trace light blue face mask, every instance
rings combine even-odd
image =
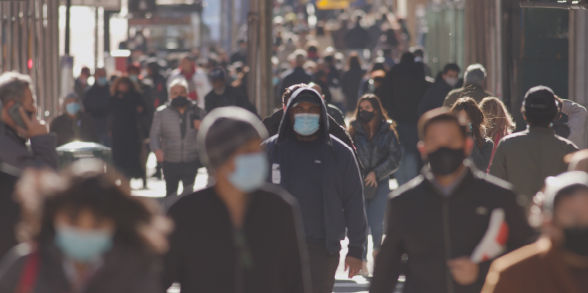
[[[268,173],[268,162],[265,153],[255,153],[251,154],[246,154],[235,156],[235,169],[232,174],[230,174],[228,179],[233,186],[243,192],[248,193],[260,188],[266,180]]]
[[[294,126],[294,131],[298,134],[302,136],[310,136],[314,134],[319,130],[320,126],[320,114],[302,113],[300,114],[295,114],[294,119],[295,117]]]
[[[106,77],[102,77],[98,78],[97,82],[99,86],[104,86],[106,85],[108,81]]]
[[[134,75],[129,75],[129,79],[134,82],[136,82],[134,83],[138,82],[138,76]]]
[[[72,115],[76,115],[80,112],[81,108],[81,106],[79,103],[75,102],[74,103],[70,103],[66,105],[66,110],[68,114]]]
[[[56,227],[55,243],[65,256],[75,261],[86,263],[97,260],[100,256],[111,249],[112,245],[112,235],[108,232],[97,230],[83,230],[71,227],[62,226],[60,227]]]

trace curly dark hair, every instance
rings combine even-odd
[[[114,243],[135,248],[150,253],[164,253],[168,247],[166,237],[171,227],[171,223],[163,215],[156,204],[130,195],[130,191],[121,187],[119,177],[113,171],[105,172],[107,166],[100,162],[87,160],[76,162],[70,167],[58,174],[47,170],[30,170],[25,172],[17,185],[16,194],[22,208],[22,220],[17,229],[19,240],[37,243],[41,245],[50,243],[54,240],[55,234],[54,220],[57,214],[63,212],[76,219],[80,212],[85,210],[89,211],[98,219],[108,219],[113,221],[115,225]]]
[[[452,112],[456,114],[462,110],[466,112],[469,119],[471,123],[471,130],[475,142],[478,147],[482,147],[484,143],[486,136],[486,120],[484,114],[474,99],[467,97],[458,99],[451,109],[451,113]]]

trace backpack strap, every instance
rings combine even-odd
[[[15,293],[32,293],[37,280],[40,263],[40,254],[36,249],[27,259],[21,274],[21,277],[17,286]]]

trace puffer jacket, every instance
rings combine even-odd
[[[152,150],[163,150],[164,154],[164,161],[175,163],[196,161],[198,159],[196,141],[198,131],[192,125],[193,119],[202,119],[205,114],[204,110],[194,105],[186,110],[182,116],[177,110],[168,104],[159,108],[155,113],[150,134],[150,146]]]
[[[377,131],[372,139],[369,139],[369,135],[358,120],[351,122],[352,132],[352,138],[357,149],[358,159],[361,163],[362,169],[364,176],[370,172],[374,171],[378,181],[385,180],[398,169],[402,155],[399,141],[396,133],[392,128],[391,122],[385,121],[381,122]]]

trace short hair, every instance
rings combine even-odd
[[[445,65],[442,72],[444,74],[448,73],[450,71],[454,71],[458,73],[459,74],[461,70],[459,66],[455,63],[449,63]]]
[[[10,101],[21,102],[23,99],[25,94],[25,90],[28,89],[33,93],[34,93],[32,85],[33,85],[32,79],[27,75],[21,74],[17,72],[6,72],[0,76],[0,101],[4,104]]]
[[[418,131],[419,139],[422,140],[425,138],[428,128],[435,123],[444,122],[454,123],[458,127],[459,131],[465,139],[467,136],[466,128],[457,116],[453,113],[446,107],[441,107],[429,111],[422,115],[418,122]]]
[[[472,64],[467,67],[464,77],[464,83],[467,84],[472,84],[480,86],[482,86],[485,80],[487,75],[486,70],[484,66],[480,64]]]
[[[169,85],[168,89],[168,93],[170,93],[172,88],[179,85],[180,86],[184,87],[186,90],[187,92],[189,89],[188,82],[183,78],[174,78]]]

